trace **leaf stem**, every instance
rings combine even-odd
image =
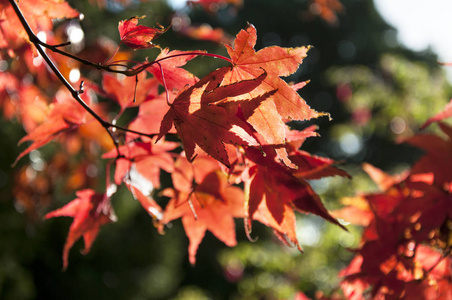
[[[168,56],[154,61],[142,64],[132,68],[127,66],[128,65],[118,63],[116,60],[111,63],[107,63],[111,61],[111,57],[106,64],[95,63],[77,56],[68,52],[59,49],[59,47],[66,46],[70,44],[70,42],[57,45],[50,45],[40,40],[35,36],[34,42],[30,36],[30,39],[35,45],[38,44],[50,50],[55,53],[68,57],[77,61],[83,64],[99,70],[108,71],[106,72],[122,74],[126,76],[134,76],[143,71],[147,68],[158,62],[169,59],[181,56],[195,55],[202,56],[217,58],[221,59],[233,64],[232,60],[224,56],[216,54],[201,51],[197,51],[182,53],[177,54]],[[119,70],[113,67],[124,67],[126,70]],[[32,33],[34,37],[34,33],[32,32]],[[118,51],[117,49],[115,53]]]

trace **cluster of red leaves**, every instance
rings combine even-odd
[[[55,0],[38,0],[36,1],[21,1],[21,8],[25,17],[26,17],[30,26],[34,32],[44,31],[44,32],[53,30],[53,24],[52,19],[61,18],[75,18],[79,16],[79,13],[70,7],[65,1]],[[28,36],[13,9],[7,0],[0,0],[0,49],[9,49],[10,53],[14,50],[19,48],[28,40]]]
[[[28,41],[29,39],[14,11],[8,1],[0,1],[0,59],[7,68],[0,73],[0,108],[5,119],[19,121],[27,134],[20,142],[29,144],[27,149],[20,156],[33,152],[30,158],[30,163],[19,168],[14,177],[14,185],[12,189],[17,208],[26,213],[31,219],[39,220],[52,201],[55,186],[62,187],[62,190],[72,192],[83,187],[99,185],[99,181],[96,177],[97,163],[101,149],[109,149],[113,144],[107,133],[100,128],[72,98],[68,91],[61,87],[61,83],[50,73],[42,58],[36,54],[36,50]],[[52,18],[78,17],[78,13],[62,1],[21,1],[20,6],[32,29],[36,32],[41,32],[48,43],[57,44],[65,42],[64,30],[51,31],[54,25]],[[58,139],[61,151],[50,157],[45,157],[38,152],[33,151],[52,140]],[[65,76],[70,72],[69,66],[77,69],[78,64],[64,56],[56,55],[51,58],[57,63]],[[89,104],[98,112],[102,109],[91,101],[91,94],[88,90],[81,97]],[[80,160],[80,152],[85,156]]]
[[[214,71],[200,79],[182,68],[186,62],[205,52],[190,52],[162,50],[155,61],[136,64],[143,71],[128,78],[104,73],[100,85],[85,79],[84,89],[78,101],[83,101],[101,118],[106,119],[111,111],[91,101],[91,95],[96,94],[103,98],[112,100],[119,108],[112,120],[116,120],[130,107],[138,106],[138,114],[130,123],[125,133],[123,145],[113,145],[113,139],[118,142],[115,130],[105,131],[105,125],[65,93],[61,94],[50,104],[44,100],[42,115],[20,142],[32,142],[19,156],[17,160],[55,139],[62,141],[67,136],[82,136],[110,150],[102,156],[110,160],[109,166],[114,166],[114,183],[109,182],[109,167],[105,193],[96,193],[89,185],[77,192],[77,198],[60,209],[47,214],[46,218],[65,216],[74,217],[63,252],[64,268],[67,268],[69,251],[75,242],[82,237],[86,240],[84,253],[88,252],[101,226],[116,220],[109,200],[118,185],[123,183],[151,216],[161,232],[169,222],[181,218],[190,241],[189,252],[190,262],[195,263],[196,251],[207,229],[230,247],[236,243],[234,218],[244,218],[246,231],[250,236],[253,219],[271,227],[282,242],[300,247],[296,235],[295,211],[315,214],[333,223],[340,225],[328,212],[307,181],[326,176],[348,176],[345,172],[333,167],[334,161],[314,156],[298,149],[307,137],[317,136],[313,127],[301,131],[291,130],[285,120],[306,120],[326,115],[312,110],[296,91],[307,83],[290,86],[280,77],[293,74],[307,55],[308,47],[289,48],[269,47],[258,51],[254,49],[257,37],[256,29],[251,25],[237,35],[233,46],[226,46],[230,58],[225,58],[232,65]],[[168,29],[140,26],[136,17],[118,23],[121,43],[135,49],[155,47],[152,41]],[[161,187],[160,177],[161,170],[172,174],[172,188]],[[166,205],[152,198],[151,192],[161,188],[163,196],[171,198]],[[167,134],[180,137],[180,142],[170,142],[165,139]],[[74,17],[66,13],[57,17]],[[107,67],[121,64],[113,61]],[[97,124],[98,128],[93,129],[91,124]],[[16,49],[7,45],[6,50]],[[12,90],[4,88],[7,94]],[[165,91],[159,94],[161,86]]]
[[[160,222],[160,227],[177,218],[181,218],[190,241],[189,251],[190,261],[194,263],[197,248],[207,229],[228,245],[236,244],[233,218],[245,218],[247,232],[251,232],[251,220],[257,220],[272,228],[281,240],[299,247],[295,232],[295,220],[294,209],[306,213],[314,213],[332,222],[337,223],[328,213],[318,197],[312,190],[306,180],[328,176],[338,175],[347,176],[344,172],[332,167],[333,161],[312,156],[297,150],[305,138],[316,135],[312,127],[302,132],[288,130],[282,118],[308,119],[322,115],[310,109],[296,91],[278,77],[293,73],[306,55],[307,48],[284,49],[277,47],[269,47],[258,52],[254,50],[256,30],[251,26],[237,34],[234,47],[227,47],[234,66],[217,69],[194,84],[186,80],[193,80],[192,75],[177,79],[173,76],[179,68],[167,69],[161,64],[168,90],[178,90],[174,95],[161,95],[141,105],[139,114],[131,124],[131,128],[144,130],[148,133],[155,133],[159,123],[157,140],[161,139],[175,128],[182,142],[185,156],[177,158],[172,174],[173,188],[164,190],[162,194],[171,198],[164,210]],[[236,185],[243,182],[247,186],[245,195]],[[187,86],[175,85],[182,80]],[[281,190],[285,196],[275,196]],[[151,183],[150,177],[141,173]],[[160,213],[153,216],[160,220]]]
[[[366,299],[368,294],[374,299],[452,299],[452,293],[452,161],[452,128],[441,123],[439,125],[446,137],[445,139],[433,134],[420,134],[409,138],[406,142],[425,151],[425,155],[414,165],[410,171],[400,175],[391,176],[370,165],[365,165],[364,169],[379,186],[383,192],[348,198],[344,201],[348,206],[334,213],[334,216],[339,217],[358,225],[365,226],[360,247],[353,251],[357,254],[348,267],[339,272],[344,278],[341,284],[342,291],[346,299]],[[432,122],[439,121],[449,116],[450,104],[444,111],[429,120],[424,127]]]
[[[210,231],[228,246],[236,245],[235,218],[243,219],[247,236],[251,234],[253,221],[257,221],[271,228],[283,243],[300,248],[296,232],[295,212],[311,213],[342,227],[326,209],[307,181],[328,176],[348,176],[345,172],[334,167],[334,161],[299,150],[305,139],[316,135],[314,127],[299,131],[293,130],[286,124],[286,120],[306,120],[325,115],[311,109],[296,91],[307,83],[290,86],[280,77],[293,74],[307,55],[308,47],[289,48],[269,47],[258,51],[254,49],[257,37],[255,28],[250,26],[238,33],[232,46],[226,45],[231,66],[218,69],[200,79],[182,68],[188,61],[204,53],[162,50],[154,62],[139,64],[143,71],[131,78],[104,74],[99,85],[88,81],[81,99],[103,118],[111,111],[90,101],[92,93],[113,101],[120,108],[113,120],[117,120],[128,108],[138,106],[138,114],[128,125],[123,145],[113,145],[114,132],[107,133],[94,118],[64,91],[52,100],[35,85],[25,84],[20,79],[27,71],[35,75],[37,84],[48,89],[52,81],[41,65],[34,64],[33,51],[22,32],[23,39],[11,39],[19,23],[9,4],[3,0],[0,4],[2,11],[0,45],[8,54],[25,53],[29,63],[24,67],[15,67],[15,72],[5,72],[0,75],[0,94],[3,100],[4,113],[10,118],[17,112],[28,134],[19,142],[32,142],[18,159],[57,138],[70,154],[80,152],[82,141],[89,141],[109,151],[103,155],[114,168],[114,183],[107,181],[105,193],[95,193],[90,183],[79,180],[86,172],[86,165],[77,169],[69,187],[78,189],[77,198],[61,208],[47,214],[46,218],[65,216],[73,218],[63,252],[63,267],[67,268],[70,248],[82,237],[85,243],[84,253],[88,253],[102,225],[116,220],[110,201],[117,185],[124,183],[134,197],[152,217],[161,233],[170,222],[180,218],[189,239],[189,260],[194,265],[197,250],[206,232]],[[429,134],[414,136],[407,142],[426,151],[426,155],[405,175],[392,177],[370,166],[365,168],[383,192],[349,199],[349,205],[335,215],[365,227],[361,244],[353,261],[341,273],[344,278],[341,288],[346,299],[364,299],[369,292],[374,298],[411,298],[421,296],[427,299],[451,299],[451,240],[452,144],[452,128],[440,124],[448,139]],[[152,41],[168,29],[140,26],[136,17],[119,23],[120,42],[134,49],[155,47]],[[50,19],[57,17],[76,17],[77,13],[58,0],[44,10],[29,10],[29,2],[22,0],[21,5],[34,30],[51,30]],[[48,193],[50,180],[44,179],[29,186],[40,192]],[[160,175],[162,171],[172,174],[172,187],[161,186]],[[450,117],[450,103],[443,112],[432,118],[425,125]],[[170,198],[166,205],[151,198],[154,189],[161,189],[161,195]],[[181,142],[169,142],[164,137],[176,134]],[[23,174],[22,184],[26,185],[28,177]],[[54,4],[60,14],[55,15],[52,9]],[[198,1],[205,4],[219,1]],[[161,87],[166,91],[158,94]]]

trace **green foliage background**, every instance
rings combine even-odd
[[[346,249],[357,246],[361,230],[350,226],[348,233],[313,216],[298,216],[299,238],[305,250],[304,254],[281,245],[267,229],[257,225],[253,235],[259,238],[254,244],[246,239],[241,222],[237,223],[238,247],[228,248],[209,234],[199,247],[196,267],[189,266],[187,254],[188,240],[179,221],[175,221],[165,235],[159,235],[147,214],[124,188],[114,196],[113,202],[119,221],[102,229],[90,253],[84,257],[76,252],[83,247],[79,241],[71,251],[69,269],[61,273],[61,253],[71,218],[59,218],[46,221],[29,219],[11,196],[14,173],[21,165],[11,169],[11,164],[22,149],[15,146],[24,133],[19,123],[2,121],[0,135],[0,189],[0,299],[272,299],[291,298],[298,289],[313,297],[317,289],[329,294],[339,281],[336,273],[348,263],[353,254]],[[341,0],[346,10],[339,15],[339,23],[334,27],[318,17],[307,18],[310,3],[306,0],[245,0],[243,8],[223,7],[214,15],[197,8],[185,9],[176,13],[188,15],[193,23],[208,23],[215,27],[220,27],[233,36],[249,22],[258,29],[258,49],[272,45],[291,47],[306,45],[314,46],[299,71],[289,77],[288,81],[312,80],[300,93],[315,110],[329,112],[334,120],[321,119],[310,122],[299,122],[291,125],[302,128],[313,123],[319,125],[321,137],[308,140],[303,149],[312,153],[344,161],[342,166],[353,175],[353,180],[333,178],[312,182],[329,209],[340,208],[340,197],[377,189],[359,167],[364,160],[392,173],[407,167],[420,155],[419,151],[395,142],[401,136],[414,134],[426,119],[443,108],[451,95],[451,89],[432,52],[415,53],[398,44],[395,38],[395,30],[385,23],[377,12],[371,0]],[[86,16],[80,24],[84,30],[87,44],[103,35],[118,41],[117,22],[135,15],[147,15],[142,24],[152,26],[155,22],[168,25],[175,12],[163,1],[133,2],[127,9],[108,1],[107,9],[100,9],[91,1],[68,1]],[[170,31],[157,40],[161,46],[179,50],[202,49],[225,55],[224,47],[208,42],[194,41]],[[190,70],[200,77],[217,68],[221,62],[206,58],[199,59],[189,65]],[[74,196],[56,189],[51,209],[61,206]],[[390,128],[395,117],[401,118],[407,127],[402,134],[396,134]],[[364,110],[370,117],[356,123],[356,111]],[[141,57],[158,55],[156,49],[138,53]],[[344,96],[338,86],[352,92]],[[46,148],[49,153],[55,149]]]

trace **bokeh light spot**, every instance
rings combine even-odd
[[[391,120],[390,125],[390,127],[392,131],[396,134],[401,134],[405,131],[406,127],[406,124],[403,118],[399,117],[395,117]]]

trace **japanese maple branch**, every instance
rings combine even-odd
[[[62,55],[75,60],[83,64],[99,70],[101,70],[113,73],[117,73],[122,74],[128,76],[134,76],[143,71],[154,64],[169,59],[181,56],[193,55],[206,56],[221,59],[233,64],[232,60],[224,56],[216,54],[200,51],[196,51],[176,54],[172,55],[150,62],[142,64],[135,68],[128,67],[127,65],[114,63],[105,64],[95,63],[77,56],[71,53],[58,49],[61,47],[67,46],[72,43],[68,42],[56,45],[50,45],[40,40],[36,37],[32,31],[29,32],[27,31],[28,34],[32,34],[35,38],[33,42],[36,46],[36,43],[50,50],[55,53]],[[126,70],[119,70],[113,67],[124,67]]]
[[[41,45],[39,38],[35,35],[24,16],[17,4],[14,0],[9,0],[10,3],[23,26],[31,42],[36,46],[37,50],[52,71],[63,84],[70,92],[73,97],[81,104],[83,108],[89,112],[93,117],[105,127],[109,123],[105,121],[96,113],[81,99],[79,95],[80,91],[74,89],[72,86],[64,77],[47,54],[45,52]]]
[[[45,52],[43,48],[42,43],[39,39],[34,33],[17,4],[14,0],[9,0],[9,1],[25,30],[31,42],[36,46],[37,50],[52,71],[55,75],[71,94],[74,99],[91,115],[106,129],[119,153],[118,144],[117,140],[109,129],[112,128],[137,134],[150,137],[150,135],[146,134],[116,125],[106,121],[102,118],[88,105],[83,101],[79,95],[81,91],[75,89],[65,78],[58,69],[50,58]]]

